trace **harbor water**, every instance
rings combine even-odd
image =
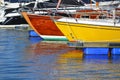
[[[50,42],[40,41],[42,40],[38,37],[29,37],[28,31],[26,30],[22,30],[4,29],[0,29],[0,80],[120,80],[120,56],[118,53],[117,55],[113,55],[110,57],[107,55],[100,54],[102,55],[97,54],[93,55],[94,54],[88,54],[82,55],[85,53],[81,52],[83,51],[78,49],[68,47],[68,45],[64,43],[60,42]]]

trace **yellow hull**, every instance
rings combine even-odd
[[[90,42],[120,42],[120,27],[110,26],[100,26],[85,24],[80,24],[74,23],[62,22],[56,21],[58,22],[55,22],[57,26],[62,32],[69,40],[70,41],[75,41]]]

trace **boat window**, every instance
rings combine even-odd
[[[108,17],[105,16],[99,16],[99,19],[104,19]]]
[[[81,16],[81,18],[89,18],[89,16]]]

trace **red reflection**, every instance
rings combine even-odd
[[[66,43],[62,43],[52,42],[40,42],[40,43],[29,45],[31,46],[27,47],[26,51],[28,52],[26,53],[33,53],[38,55],[39,53],[39,55],[42,54],[51,54],[60,53],[64,53],[70,50],[74,50],[74,48],[70,48]]]

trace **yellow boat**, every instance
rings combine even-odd
[[[88,15],[84,14],[81,15],[81,14],[78,15],[80,15],[78,19],[78,17],[76,18],[64,17],[60,19],[55,21],[55,23],[57,26],[68,39],[70,41],[74,41],[89,42],[120,42],[120,16],[118,16],[117,20],[115,16],[114,18],[113,15],[112,16],[113,18],[110,17],[111,15],[108,16],[111,18],[106,17],[108,18],[106,18],[104,15],[104,18],[100,18],[100,16],[98,16],[99,18],[90,19],[90,15]],[[84,18],[83,19],[83,15],[86,16],[86,18]]]

